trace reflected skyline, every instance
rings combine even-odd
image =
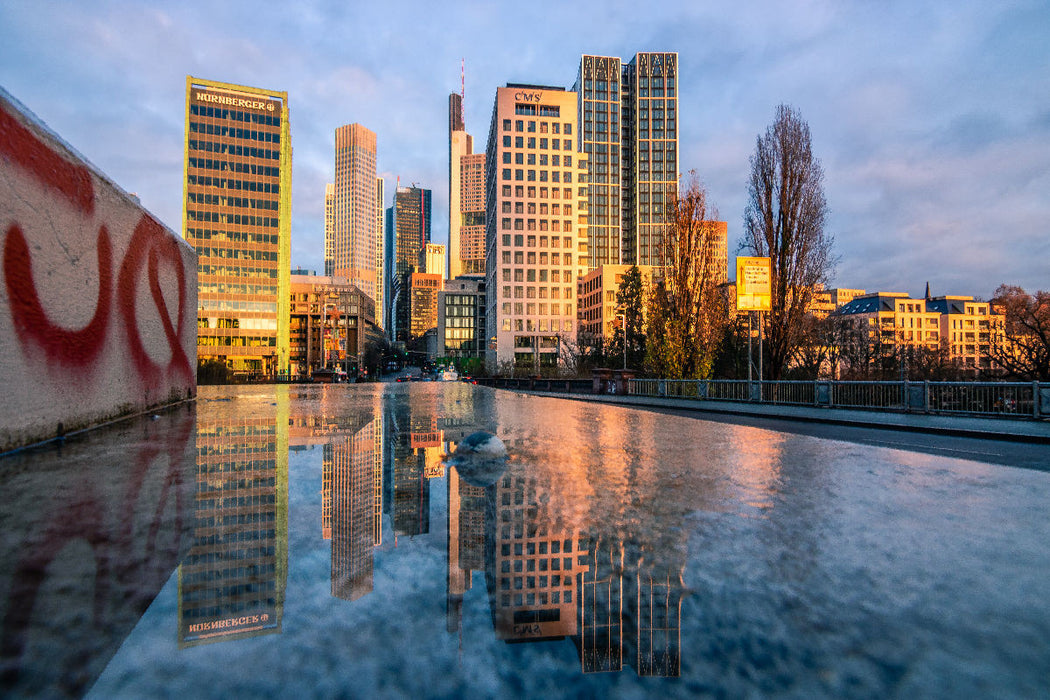
[[[281,632],[287,565],[288,400],[280,402],[276,411],[259,411],[242,417],[216,416],[206,409],[198,414],[194,545],[178,569],[179,626],[178,632],[179,648]]]
[[[1050,563],[1050,532],[1039,517],[1050,494],[1050,475],[615,407],[521,395],[454,383],[424,385],[203,388],[195,410],[129,423],[109,450],[78,453],[79,438],[50,451],[54,463],[0,472],[6,500],[0,506],[0,601],[4,694],[149,697],[167,694],[335,694],[347,686],[369,695],[443,696],[595,696],[788,694],[814,696],[932,694],[941,668],[967,669],[979,683],[1015,696],[1040,695],[1050,671],[1044,654],[1050,609],[1037,594]],[[476,431],[490,433],[507,447],[507,461],[486,472],[465,455],[438,461]],[[990,643],[1003,652],[992,659],[981,653]],[[884,670],[906,669],[907,684]]]

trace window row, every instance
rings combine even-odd
[[[571,122],[562,123],[556,122],[538,122],[534,120],[514,120],[514,132],[521,132],[526,131],[530,133],[535,133],[538,125],[539,133],[548,133],[548,127],[551,133],[556,134],[572,135],[573,126]],[[511,131],[512,119],[503,119],[502,126],[502,131]],[[559,107],[549,107],[541,106],[539,110],[560,111]],[[542,114],[539,116],[559,116],[556,114]]]
[[[501,221],[501,230],[524,230],[533,231],[572,232],[572,224],[571,220],[560,221],[556,220],[539,219],[537,228],[537,220],[533,219],[524,220],[518,219],[503,218]],[[581,214],[582,223],[586,223],[586,217]]]
[[[512,169],[506,168],[502,170],[502,180],[526,181],[533,182],[537,181],[537,172],[539,173],[538,182],[549,182],[557,183],[561,182],[570,183],[573,181],[572,171],[553,171],[528,169],[527,171],[523,169],[515,169],[512,176]]]
[[[538,144],[539,149],[544,150],[559,150],[570,151],[574,150],[570,139],[549,139],[540,137],[537,142],[537,137],[513,137],[513,142],[511,136],[504,134],[502,142],[503,148],[516,148],[521,149],[526,148],[530,150],[536,150]]]
[[[230,336],[213,336],[199,335],[197,343],[198,347],[220,347],[224,346],[243,347],[276,347],[276,337],[272,336],[262,337]]]
[[[542,299],[564,299],[570,301],[574,298],[574,291],[572,287],[542,286],[537,287],[532,285],[527,286],[517,285],[513,287],[506,285],[503,289],[502,299],[509,299],[531,299],[535,298]],[[567,306],[565,315],[572,315],[571,306]],[[539,282],[546,282],[540,278]],[[566,282],[572,281],[567,278]],[[565,277],[569,277],[568,272]]]
[[[538,270],[535,266],[537,257],[536,253],[528,253],[529,268],[519,268],[501,267],[502,282],[508,282],[513,281],[518,282],[527,281],[535,283]],[[550,265],[561,266],[562,257],[559,253],[540,253],[538,264],[545,267]],[[571,253],[566,253],[564,257],[567,266],[572,266]],[[517,264],[521,265],[521,252],[515,254]]]
[[[225,125],[196,122],[190,121],[190,133],[198,133],[223,137],[251,140],[280,144],[280,132],[260,131],[230,127]]]
[[[572,216],[572,204],[567,202],[563,206],[559,203],[549,204],[544,202],[539,204],[538,214],[543,215],[549,214]],[[537,214],[537,205],[531,202],[527,203],[527,209],[525,203],[521,202],[513,202],[504,200],[501,204],[502,213],[510,213],[513,205],[513,213],[522,214],[520,213]]]
[[[540,199],[547,199],[549,194],[549,199],[564,199],[568,200],[572,198],[572,188],[562,188],[542,186],[537,189],[537,186],[528,186],[516,185],[513,190],[513,196],[519,198],[526,196],[531,199],[537,198],[537,191]],[[511,185],[502,185],[502,197],[510,197],[512,192]],[[587,192],[586,188],[581,187],[578,194],[581,196],[586,196]]]
[[[239,180],[235,179],[222,178],[205,175],[189,174],[187,178],[187,184],[225,189],[257,192],[275,194],[279,194],[280,188],[278,183]]]
[[[209,141],[199,141],[191,138],[188,143],[189,150],[210,152],[245,157],[251,157],[276,160],[280,160],[280,152],[276,150]]]
[[[191,228],[187,227],[187,238],[194,238],[202,240],[230,241],[268,245],[278,245],[279,236],[275,234],[220,230],[215,230],[204,228]]]
[[[206,212],[191,210],[187,210],[187,221],[196,221],[251,226],[257,226],[275,228],[279,227],[279,219],[275,217],[263,217],[251,215],[231,214],[212,212]]]
[[[536,153],[529,153],[504,151],[502,157],[503,164],[512,164],[512,158],[515,164],[521,164],[536,165],[538,159],[538,164],[542,166],[572,167],[572,156],[567,154],[563,157],[557,154],[549,156],[546,154],[539,154],[537,159]]]
[[[211,257],[269,262],[277,262],[278,258],[278,252],[274,251],[254,249],[199,246],[194,246],[199,258],[207,258]]]
[[[277,285],[269,285],[259,284],[254,281],[250,283],[246,282],[237,283],[227,282],[211,282],[201,279],[198,283],[198,295],[211,294],[239,294],[256,297],[262,297],[267,296],[276,297],[278,293]],[[200,306],[204,305],[203,301],[199,301]]]
[[[516,234],[512,238],[510,234],[502,234],[501,242],[504,247],[523,247],[533,248],[537,247],[537,236]],[[563,247],[570,250],[573,246],[572,236],[559,237],[554,235],[549,238],[541,234],[538,238],[539,248],[556,248]],[[510,265],[510,251],[504,250],[502,263]],[[514,252],[514,264],[522,264],[522,252]],[[529,253],[530,260],[534,258],[535,253]]]
[[[506,302],[501,305],[501,318],[516,316],[562,316],[562,307],[560,303],[550,303],[532,302],[528,303],[516,302],[512,305],[510,302]],[[571,304],[565,304],[565,316],[573,316]]]
[[[202,105],[193,104],[189,107],[191,115],[200,116],[272,126],[281,126],[281,117],[277,115],[269,115],[245,112]]]
[[[515,114],[525,116],[560,117],[560,107],[548,105],[519,104],[515,104]],[[533,126],[529,131],[535,131],[535,122],[530,122]],[[545,127],[547,123],[541,123],[541,127]]]
[[[203,263],[198,265],[198,275],[207,275],[224,276],[256,279],[261,278],[276,279],[279,277],[277,269],[271,269],[259,267],[232,265],[215,265]]]
[[[276,200],[269,200],[252,198],[238,197],[191,192],[186,196],[191,203],[210,205],[257,209],[263,209],[277,211],[280,203]]]
[[[537,319],[530,318],[524,319],[520,318],[516,319],[507,318],[503,318],[501,322],[501,330],[505,332],[571,332],[573,328],[573,321],[568,319]]]
[[[247,174],[274,177],[280,177],[280,168],[276,167],[245,163],[191,157],[188,160],[190,168],[197,168],[224,171],[237,172]]]

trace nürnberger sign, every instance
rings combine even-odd
[[[231,107],[238,107],[258,109],[272,112],[276,110],[273,102],[269,101],[260,101],[207,92],[196,92],[196,100],[199,102],[206,102]]]

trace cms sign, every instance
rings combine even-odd
[[[530,103],[539,103],[542,96],[542,92],[535,92],[519,91],[514,94],[515,101]]]

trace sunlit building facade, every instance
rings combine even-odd
[[[376,220],[377,174],[377,143],[376,134],[362,125],[355,123],[338,127],[335,132],[335,173],[333,214],[334,246],[333,274],[347,278],[372,299],[376,300],[377,278],[376,260],[377,234]]]
[[[940,337],[946,340],[951,362],[963,372],[974,375],[998,368],[991,358],[992,348],[1002,341],[1005,323],[1004,316],[995,313],[989,302],[976,301],[972,296],[940,296],[930,298],[926,303],[927,309],[938,312]]]
[[[486,309],[485,278],[481,275],[465,275],[458,278],[446,281],[438,302],[438,340],[439,344],[436,355],[440,357],[449,357],[459,361],[471,359],[483,360],[485,340],[485,313]],[[457,365],[462,369],[465,365],[461,362]]]
[[[587,268],[579,262],[587,254],[587,160],[576,150],[577,102],[575,93],[560,88],[534,85],[510,84],[497,90],[486,152],[486,238],[487,338],[486,365],[493,373],[509,367],[541,372],[557,367],[564,342],[576,342],[576,277]]]
[[[395,273],[399,278],[414,268],[419,271],[419,260],[425,245],[431,241],[432,227],[432,190],[414,187],[397,187],[394,199],[394,233],[396,249],[396,268]]]
[[[438,298],[443,286],[442,276],[423,273],[412,273],[409,278],[408,300],[409,316],[409,339],[417,339],[421,337],[428,331],[437,327],[438,309]]]
[[[313,370],[339,368],[351,371],[355,369],[369,344],[379,342],[382,333],[375,323],[376,306],[370,298],[345,278],[292,273],[290,280],[290,356],[292,376],[308,377]]]
[[[435,274],[441,276],[443,281],[445,277],[447,254],[446,246],[440,244],[430,243],[426,243],[421,254],[421,265],[418,271],[430,274]]]
[[[624,276],[631,266],[625,265],[604,265],[586,274],[578,280],[578,314],[580,342],[591,346],[599,338],[612,339],[616,330],[621,327],[622,321],[618,319],[618,308],[617,295]],[[652,284],[653,270],[650,266],[638,266],[642,277],[643,296]]]
[[[382,310],[385,308],[387,295],[388,273],[386,265],[385,224],[384,220],[385,182],[383,178],[377,176],[376,181],[375,216],[375,226],[374,235],[376,244],[375,253],[376,285],[374,300],[376,311],[376,324],[381,328],[385,328],[385,316]]]
[[[236,373],[271,376],[288,372],[288,292],[290,261],[291,184],[291,154],[287,93],[187,77],[186,87],[183,236],[198,254],[198,364],[217,360]]]
[[[451,279],[464,274],[484,273],[485,154],[473,152],[473,137],[465,131],[461,95],[453,93],[449,98],[449,241],[447,278]]]
[[[574,88],[577,95],[579,113],[578,148],[587,154],[589,166],[589,186],[587,266],[592,270],[605,265],[618,265],[622,260],[621,243],[621,105],[620,81],[621,77],[621,60],[615,57],[584,55],[581,59]]]
[[[324,265],[324,275],[329,276],[334,275],[335,255],[334,222],[335,192],[333,183],[327,183],[325,187],[325,242]]]
[[[678,53],[652,52],[638,54],[621,69],[622,162],[621,166],[622,188],[622,262],[628,264],[659,265],[663,243],[664,209],[668,201],[668,193],[677,190],[679,173],[678,124]]]

